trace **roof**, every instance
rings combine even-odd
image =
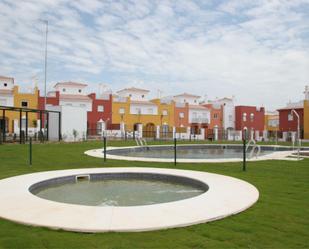
[[[69,82],[59,82],[55,84],[54,88],[56,88],[58,86],[66,86],[81,87],[86,87],[87,85],[87,84],[75,82],[67,81]]]
[[[299,106],[297,107],[286,107],[278,109],[277,110],[277,111],[286,110],[290,110],[295,109],[300,110],[305,108],[300,106]]]
[[[200,98],[201,96],[191,94],[187,93],[183,93],[181,94],[173,96],[176,97],[187,97]]]
[[[13,90],[7,89],[0,89],[0,94],[13,94]]]
[[[116,92],[119,93],[126,91],[140,92],[147,93],[150,91],[148,90],[139,88],[131,87],[129,88],[125,88],[118,91]]]
[[[148,101],[131,101],[131,104],[136,104],[151,105],[157,105],[155,103]]]
[[[189,109],[195,109],[208,110],[208,108],[204,106],[198,105],[189,105]]]
[[[0,74],[0,79],[6,79],[13,80],[14,82],[14,78],[5,76],[1,76]]]

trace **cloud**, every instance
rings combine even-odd
[[[1,0],[0,5],[0,74],[14,76],[18,82],[25,82],[31,78],[34,73],[40,75],[39,79],[43,82],[44,26],[40,19],[49,19],[48,54],[48,81],[51,86],[55,81],[80,79],[89,83],[91,91],[97,86],[91,83],[109,82],[115,91],[122,87],[136,84],[154,91],[160,87],[168,95],[186,91],[210,97],[236,95],[238,102],[242,104],[266,105],[270,110],[283,105],[289,99],[299,99],[304,86],[309,78],[309,4],[309,0],[260,0],[256,1],[242,0],[223,1],[219,4],[214,1],[176,1],[172,0],[160,1],[145,0],[141,1],[83,0],[71,1],[59,0],[35,1]]]

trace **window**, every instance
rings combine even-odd
[[[214,119],[218,119],[218,114],[216,112],[213,116]]]
[[[254,113],[251,113],[250,116],[250,121],[253,122],[254,120]]]
[[[7,83],[4,83],[4,87],[7,87]]]
[[[28,102],[26,101],[22,101],[21,103],[21,107],[28,107]]]
[[[61,90],[64,92],[67,90],[64,88]]]
[[[97,111],[100,112],[104,112],[104,106],[102,105],[98,105],[97,107]]]
[[[293,121],[294,119],[294,118],[293,114],[289,113],[291,114],[288,114],[288,121]]]
[[[244,122],[247,121],[247,113],[243,113],[243,120]]]
[[[163,110],[162,113],[163,116],[167,116],[168,115],[168,111],[167,110]]]
[[[193,118],[197,118],[197,113],[195,112],[193,112]]]
[[[233,115],[229,115],[229,121],[231,122],[233,117],[231,116]]]
[[[129,94],[129,97],[132,97],[132,94]]]
[[[72,106],[72,104],[71,103],[67,103],[64,105],[68,106]]]
[[[153,114],[153,108],[148,108],[148,114]]]
[[[142,98],[144,98],[144,95],[142,95]]]
[[[182,112],[180,112],[179,115],[180,118],[184,118],[184,113]]]
[[[86,107],[86,105],[84,104],[80,104],[80,107]]]
[[[124,114],[125,112],[125,108],[120,108],[119,110],[119,114]]]
[[[141,108],[136,108],[136,114],[141,114]]]
[[[80,93],[83,91],[80,89],[77,91]]]

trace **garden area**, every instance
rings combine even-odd
[[[282,160],[247,162],[247,171],[242,172],[242,163],[177,163],[176,167],[173,163],[141,162],[113,160],[108,159],[105,163],[102,158],[89,157],[83,153],[87,150],[102,148],[102,141],[97,142],[33,144],[33,151],[32,166],[29,165],[29,146],[25,144],[14,144],[0,145],[0,179],[18,175],[44,171],[85,168],[124,167],[143,167],[174,168],[187,170],[202,171],[230,176],[242,179],[252,184],[259,190],[260,196],[258,202],[247,210],[239,214],[216,221],[187,227],[147,232],[119,233],[112,232],[95,234],[70,232],[30,226],[15,223],[0,218],[0,248],[113,248],[117,249],[134,248],[309,248],[309,163],[309,159],[298,161],[286,161]],[[134,145],[134,141],[108,141],[108,146],[123,146]],[[160,144],[163,142],[156,141],[151,144]]]

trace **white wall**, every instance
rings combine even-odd
[[[77,107],[85,110],[86,111],[92,111],[92,103],[91,101],[87,102],[81,101],[60,100],[59,105],[62,106],[66,106]]]
[[[201,97],[197,97],[183,96],[175,96],[174,99],[175,102],[182,103],[187,103],[192,105],[197,104],[198,104],[198,99]]]
[[[14,86],[14,82],[13,79],[0,79],[0,89],[3,90],[12,90]],[[7,84],[7,86],[4,85]]]
[[[235,109],[234,100],[232,99],[222,98],[224,99],[215,100],[210,102],[214,105],[218,105],[223,106],[223,127],[224,129],[231,128],[235,129]]]
[[[130,105],[130,114],[139,114],[137,109],[140,109],[141,111],[140,115],[141,114],[145,115],[156,115],[158,114],[158,110],[157,105],[153,104],[154,105],[146,104],[139,104],[135,103]],[[152,114],[150,110],[150,108],[152,110]]]
[[[130,99],[134,101],[134,100],[137,101],[143,101],[147,99],[147,97],[146,99],[148,93],[146,92],[130,90],[123,90],[116,93],[121,97],[130,97]]]
[[[85,86],[73,86],[61,85],[62,84],[55,86],[55,90],[60,92],[60,94],[65,94],[63,95],[67,94],[80,95],[86,95]],[[80,90],[81,92],[78,91]]]
[[[48,106],[49,111],[50,110],[61,111],[61,129],[62,137],[64,141],[74,141],[73,130],[76,130],[78,134],[76,140],[82,140],[84,135],[85,137],[87,133],[87,111],[85,108],[69,106]]]
[[[13,95],[5,95],[0,93],[0,106],[14,106],[14,100]]]

